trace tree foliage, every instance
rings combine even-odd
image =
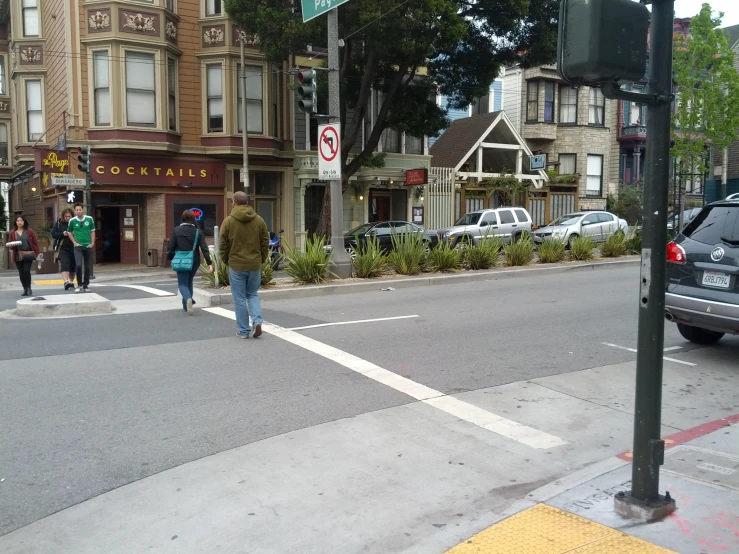
[[[339,36],[344,42],[340,57],[343,186],[372,156],[386,127],[402,131],[412,136],[435,135],[449,125],[445,110],[437,106],[435,100],[437,92],[450,98],[450,107],[467,107],[475,97],[487,94],[502,65],[519,62],[526,67],[554,61],[556,52],[558,0],[352,0],[338,7]],[[262,51],[269,61],[280,62],[312,45],[326,45],[326,17],[319,17],[306,23],[302,23],[300,2],[296,0],[226,0],[225,5],[230,17],[245,31],[259,36]],[[378,113],[360,154],[349,154],[362,135],[361,130],[369,113],[372,89],[381,93]],[[328,188],[319,233],[329,230]]]
[[[723,14],[714,17],[710,5],[703,4],[700,14],[691,19],[688,37],[683,39],[676,36],[673,69],[677,88],[676,99],[676,110],[673,116],[672,131],[674,144],[671,153],[680,165],[680,173],[701,174],[708,171],[705,150],[709,145],[721,149],[728,147],[734,139],[739,128],[739,75],[734,68],[734,52],[730,47],[726,36],[720,28]]]

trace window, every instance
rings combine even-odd
[[[613,223],[614,219],[615,218],[611,215],[607,213],[599,213],[598,215],[597,213],[599,223]]]
[[[569,175],[577,173],[577,154],[560,154],[558,160],[559,158],[559,175]]]
[[[126,52],[125,56],[126,72],[126,102],[127,124],[134,126],[156,126],[156,98],[155,75],[155,59],[153,54]]]
[[[514,212],[517,218],[520,223],[525,223],[529,222],[529,218],[527,214],[524,210],[520,209],[515,209]]]
[[[41,80],[29,80],[25,82],[27,121],[28,141],[32,142],[40,140],[44,134],[44,127],[42,103],[41,84]]]
[[[377,225],[371,229],[371,233],[380,236],[386,236],[391,235],[392,231],[390,223],[382,223]]]
[[[564,86],[560,88],[560,98],[559,121],[560,124],[577,124],[578,90],[568,86]]]
[[[214,237],[214,227],[218,225],[217,212],[217,207],[215,202],[196,202],[184,203],[175,202],[173,205],[173,221],[178,224],[181,220],[182,214],[185,210],[196,208],[200,210],[201,216],[196,222],[197,226],[206,237]],[[178,202],[183,199],[177,198]]]
[[[383,152],[400,153],[400,142],[399,138],[400,132],[394,129],[387,128],[383,131],[382,136],[382,148]]]
[[[206,65],[207,109],[207,128],[208,132],[223,132],[223,98],[222,75],[222,65],[218,64]]]
[[[544,122],[554,122],[555,91],[555,87],[554,83],[546,82],[545,85],[544,112]]]
[[[587,172],[586,195],[591,196],[600,196],[602,189],[602,181],[603,159],[603,155],[587,155]]]
[[[494,212],[490,212],[486,214],[485,214],[481,222],[480,223],[480,227],[485,227],[493,225],[497,225],[497,218],[495,213]]]
[[[405,154],[423,154],[423,139],[419,137],[415,137],[405,134]]]
[[[739,240],[739,206],[707,206],[683,229],[683,235],[701,243],[711,246],[722,243],[733,246],[735,242]]]
[[[96,126],[105,126],[111,124],[110,113],[109,63],[108,51],[97,51],[93,53],[93,76],[94,98],[94,120]]]
[[[175,0],[166,0],[166,9],[174,13],[175,11]]]
[[[588,123],[591,125],[604,126],[605,99],[600,89],[596,88],[589,88],[589,118]]]
[[[263,80],[261,67],[246,66],[246,79],[247,121],[248,133],[263,133]],[[241,74],[240,64],[237,73],[238,78],[237,87],[237,115],[238,125],[237,129],[239,134],[243,132],[243,124],[242,119],[243,115],[242,98],[242,72]]]
[[[508,210],[501,210],[498,212],[500,219],[500,224],[515,224],[516,222],[512,211]]]
[[[3,123],[0,123],[0,165],[6,166],[9,165],[8,159],[9,155],[8,130],[7,124]]]
[[[532,81],[527,82],[527,121],[538,121],[538,82]]]
[[[24,37],[35,37],[39,36],[39,19],[38,0],[21,0],[22,4],[23,34]]]
[[[167,65],[168,106],[168,128],[172,131],[177,131],[177,100],[176,96],[177,92],[177,71],[176,60],[173,58],[168,58]]]
[[[206,4],[206,16],[220,16],[222,12],[221,0],[205,0]]]
[[[7,95],[6,85],[5,56],[0,56],[0,95]]]

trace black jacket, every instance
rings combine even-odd
[[[188,224],[184,224],[174,228],[169,243],[167,260],[173,260],[176,251],[189,251],[193,250],[196,231],[196,227]],[[202,252],[208,265],[212,264],[209,248],[205,239],[204,233],[200,231],[198,240],[199,246],[194,253],[194,259],[193,268],[198,268],[200,265],[200,252]]]
[[[73,250],[74,248],[74,244],[69,236],[64,236],[64,232],[68,231],[68,222],[59,219],[54,225],[52,232],[52,236],[55,240],[54,246],[54,250],[58,250],[59,248]]]

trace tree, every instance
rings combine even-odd
[[[689,34],[684,38],[675,39],[673,72],[676,86],[676,108],[672,123],[672,136],[674,144],[670,153],[678,166],[678,174],[702,174],[708,171],[707,151],[710,146],[717,152],[727,148],[735,138],[739,127],[739,75],[734,68],[734,54],[723,31],[719,28],[723,17],[723,12],[714,18],[710,5],[703,4],[700,14],[691,19]]]
[[[0,193],[0,233],[6,231],[7,227],[6,202],[4,196]]]
[[[342,143],[341,148],[343,190],[347,189],[349,178],[364,165],[382,164],[373,154],[385,129],[392,128],[412,136],[434,135],[450,125],[445,112],[434,103],[437,91],[450,99],[450,107],[466,107],[476,97],[487,94],[502,65],[518,62],[527,67],[552,62],[556,56],[558,0],[352,0],[339,7],[339,36],[345,41],[340,51],[341,110]],[[302,23],[300,2],[296,0],[226,0],[226,9],[230,16],[244,31],[258,36],[263,54],[272,63],[282,62],[292,54],[305,51],[308,45],[326,45],[326,17],[319,17],[307,23]],[[369,111],[372,89],[381,93],[378,115],[361,154],[351,155]],[[326,237],[330,234],[330,194],[327,186],[318,232]]]

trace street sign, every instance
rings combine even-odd
[[[303,21],[306,22],[317,17],[342,4],[347,2],[349,0],[301,0]]]
[[[530,170],[532,171],[545,169],[546,165],[546,155],[534,155],[530,157]]]
[[[240,170],[240,183],[244,183],[245,179],[244,180],[245,174],[243,166]]]
[[[337,180],[341,178],[340,138],[338,125],[330,124],[319,125],[318,130],[319,141],[318,150],[318,179],[323,180]]]
[[[86,184],[86,180],[77,178],[73,175],[63,174],[65,175],[61,175],[53,174],[52,177],[52,186],[56,187],[59,186],[75,186],[84,187]]]

